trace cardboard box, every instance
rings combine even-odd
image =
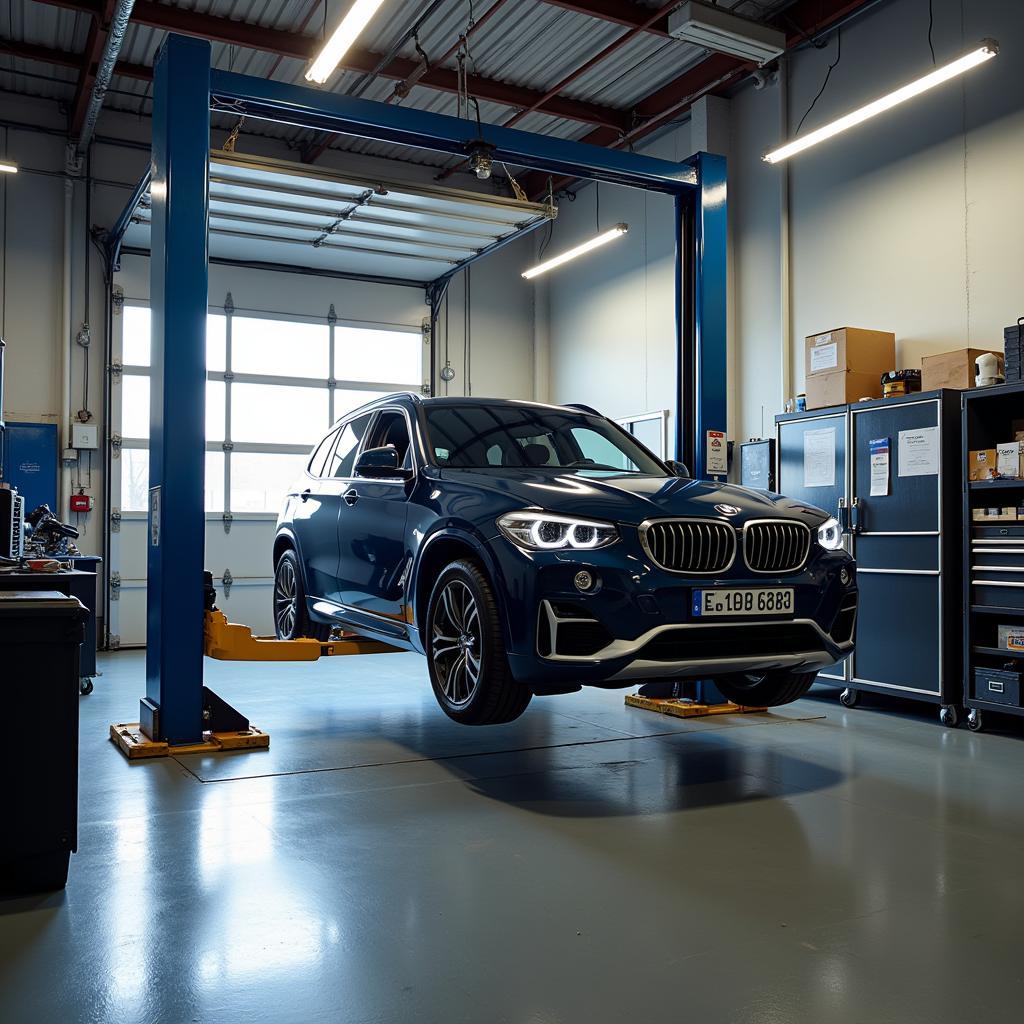
[[[976,508],[972,509],[972,520],[975,522],[987,523],[1002,522],[1016,522],[1018,518],[1016,507],[1009,506],[1007,507],[983,508]]]
[[[1005,443],[998,444],[996,449],[997,455],[996,467],[998,475],[1002,478],[1019,479],[1022,475],[1022,451],[1024,447],[1019,440]]]
[[[954,351],[922,358],[922,391],[928,391],[942,388],[959,389],[966,389],[975,387],[975,360],[990,350],[976,349],[960,349]],[[999,359],[1000,368],[1003,364],[1003,355],[995,352]]]
[[[807,410],[816,409],[856,402],[864,398],[880,398],[884,395],[880,378],[882,373],[866,373],[841,371],[808,376],[805,384],[806,402]]]
[[[995,479],[997,475],[997,449],[969,450],[968,478],[972,481],[978,481]]]
[[[843,327],[807,337],[805,341],[805,374],[808,381],[816,375],[845,371],[875,375],[880,378],[881,374],[896,368],[895,337],[893,333],[847,327]]]

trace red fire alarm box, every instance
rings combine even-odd
[[[82,493],[77,494],[72,494],[70,498],[70,511],[77,513],[85,513],[92,512],[94,501],[93,496]]]

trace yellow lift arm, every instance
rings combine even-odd
[[[400,652],[404,649],[381,642],[357,637],[327,641],[305,638],[284,641],[273,637],[254,637],[248,626],[229,622],[221,610],[214,608],[205,611],[204,643],[205,655],[216,660],[233,661],[316,661],[322,657]]]

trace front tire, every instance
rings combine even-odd
[[[509,666],[499,610],[490,582],[478,566],[467,560],[459,560],[448,565],[438,578],[430,597],[426,619],[426,652],[432,689],[441,708],[453,721],[468,725],[485,725],[509,722],[519,717],[530,702],[531,692],[513,678]]]
[[[749,707],[775,707],[790,703],[805,695],[816,678],[817,672],[801,673],[779,670],[773,670],[764,673],[754,674],[739,674],[715,678],[715,684],[726,698],[736,704]]]
[[[275,636],[281,640],[291,640],[301,638],[311,638],[324,641],[329,640],[330,626],[314,622],[309,618],[301,572],[296,552],[292,549],[286,549],[279,558],[275,570],[273,601],[274,608]]]

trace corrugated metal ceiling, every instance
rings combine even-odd
[[[543,92],[554,86],[627,31],[625,27],[537,0],[509,0],[470,39],[470,71],[495,81]],[[561,96],[625,111],[702,60],[706,53],[697,47],[642,32],[560,92]],[[0,31],[4,38],[71,53],[84,52],[90,24],[89,15],[31,0],[12,0],[0,10]],[[323,31],[324,0],[175,0],[169,6],[318,38]],[[0,89],[70,102],[74,98],[76,71],[0,54]],[[422,25],[418,44],[435,59],[455,44],[472,19],[481,20],[498,0],[453,0],[443,5]],[[304,63],[293,58],[215,43],[212,56],[217,67],[287,82],[303,82]],[[385,53],[427,7],[426,0],[387,0],[357,45],[374,53]],[[143,114],[150,113],[151,84],[116,75],[106,99],[106,107]],[[150,66],[166,32],[131,22],[121,53],[121,61]],[[522,129],[569,138],[583,137],[594,126],[544,113],[531,113],[518,123]],[[331,144],[339,148],[417,162],[443,164],[446,160],[428,153],[353,139],[340,139]],[[456,96],[417,85],[403,102],[416,108],[455,114]],[[311,133],[286,126],[263,123],[246,129],[278,137],[298,146],[310,141]],[[738,7],[764,18],[786,6],[790,0],[745,0]],[[518,108],[481,100],[481,116],[484,121],[502,124]],[[362,93],[367,99],[387,100],[395,83],[379,77]],[[327,87],[336,92],[349,91],[362,77],[356,72],[335,74]],[[328,27],[336,23],[345,0],[328,0]],[[411,40],[399,52],[410,61],[419,59]],[[657,10],[659,3],[645,0],[639,5]],[[454,55],[444,62],[449,69],[458,66]],[[224,128],[230,123],[222,117],[215,121]]]

